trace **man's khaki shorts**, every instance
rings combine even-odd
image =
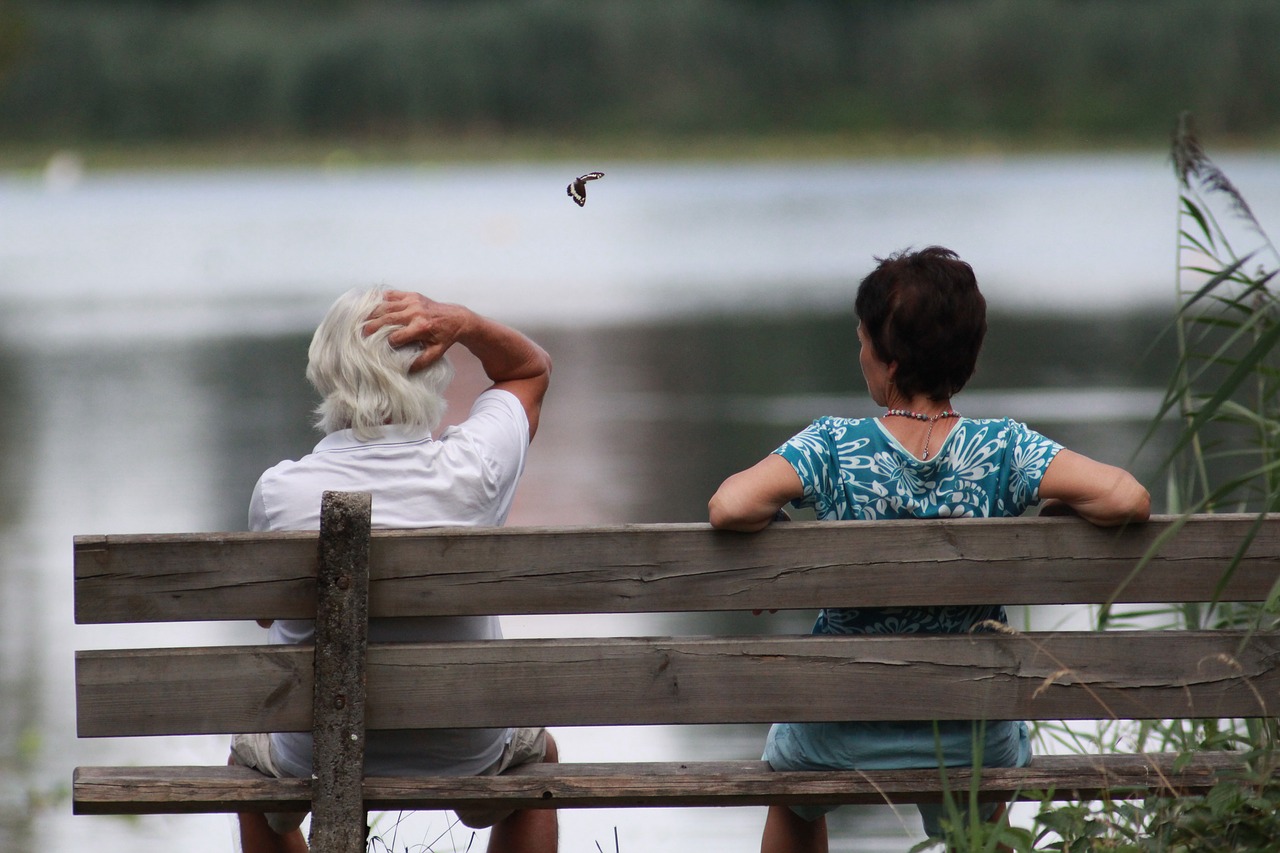
[[[541,762],[546,757],[547,735],[544,727],[513,729],[500,757],[479,775],[495,776],[522,765]],[[271,749],[270,735],[263,733],[233,735],[231,750],[231,757],[235,764],[251,768],[273,778],[282,778],[288,775],[280,771]],[[511,814],[513,809],[480,807],[460,810],[457,814],[462,823],[472,828],[484,828],[494,825]],[[272,812],[265,815],[271,830],[282,836],[298,828],[308,812]]]

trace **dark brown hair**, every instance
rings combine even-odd
[[[933,246],[916,252],[904,251],[879,260],[877,267],[862,280],[857,292],[855,307],[860,321],[879,358],[887,363],[898,363],[893,385],[904,395],[927,394],[932,400],[943,400],[960,391],[972,376],[986,331],[986,305],[971,267],[949,249]]]

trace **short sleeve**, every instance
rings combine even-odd
[[[271,530],[266,510],[263,492],[263,483],[261,477],[255,485],[249,505],[248,522],[248,530],[255,532],[261,532]]]
[[[1012,510],[1012,514],[1016,514],[1039,502],[1039,489],[1040,483],[1050,463],[1062,448],[1060,444],[1016,421],[1007,421],[1006,437],[1008,466],[1005,481],[1005,499]]]
[[[838,460],[831,443],[831,438],[826,419],[818,419],[807,428],[794,436],[774,451],[794,468],[803,486],[803,496],[793,501],[792,505],[798,507],[814,507],[822,517],[831,511],[830,496],[837,492],[836,486],[839,477]]]
[[[525,464],[530,441],[528,418],[516,395],[500,389],[489,389],[478,397],[465,421],[448,429],[441,435],[440,440],[455,471],[470,471],[471,475],[458,480],[471,483],[475,490],[476,506],[494,504],[497,519],[504,519]]]
[[[518,461],[518,467],[522,466],[525,453],[530,442],[528,417],[516,396],[505,390],[490,389],[481,394],[474,403],[467,419],[455,429],[466,433],[475,441],[489,448],[493,455],[509,461]]]

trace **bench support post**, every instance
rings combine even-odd
[[[367,829],[362,790],[365,741],[365,666],[367,642],[369,551],[371,520],[371,496],[367,493],[325,492],[322,503],[317,581],[313,716],[313,783],[310,846],[313,853],[364,853]]]

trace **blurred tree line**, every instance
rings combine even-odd
[[[1101,140],[1164,138],[1177,112],[1192,109],[1203,131],[1238,138],[1274,137],[1280,126],[1280,3],[1275,0],[305,0],[0,0],[0,136],[11,141],[119,141],[534,132],[569,136],[836,133],[997,134],[1038,139]]]

